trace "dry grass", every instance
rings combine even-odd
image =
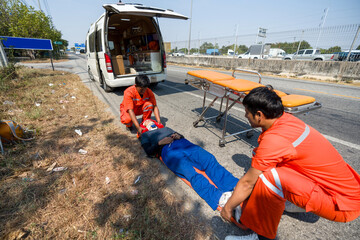
[[[29,239],[211,239],[212,231],[204,224],[184,210],[184,204],[165,189],[164,182],[160,176],[157,162],[146,158],[136,137],[124,132],[114,122],[119,120],[106,112],[104,104],[94,98],[92,94],[81,82],[78,76],[64,72],[21,68],[17,70],[17,78],[6,81],[7,86],[0,96],[0,119],[11,119],[30,129],[36,129],[36,139],[30,142],[5,146],[6,154],[0,157],[0,239],[20,239],[21,237]],[[47,172],[48,167],[54,163],[59,167],[68,167],[64,172]],[[76,134],[74,129],[81,129],[83,136]],[[87,154],[81,156],[79,149],[87,150]],[[2,103],[10,100],[14,105]],[[110,183],[106,183],[106,177],[110,178]],[[140,177],[138,184],[133,182]],[[41,103],[38,107],[34,103]]]

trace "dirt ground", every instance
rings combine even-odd
[[[77,76],[66,72],[20,68],[12,79],[1,80],[0,107],[0,119],[11,119],[30,130],[34,130],[34,140],[4,145],[5,154],[0,156],[0,239],[216,239],[209,228],[185,210],[184,203],[167,190],[160,175],[157,160],[147,158],[135,136],[117,127],[114,117],[105,111],[106,106],[92,95]]]

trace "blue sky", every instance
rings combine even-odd
[[[347,24],[360,24],[360,0],[254,0],[250,1],[240,0],[193,0],[192,17],[192,39],[233,36],[236,30],[236,25],[238,25],[238,35],[253,34],[257,33],[258,27],[268,28],[268,32],[277,32],[307,28],[314,28],[319,26],[325,8],[329,8],[328,13],[324,27]],[[101,4],[110,3],[116,3],[119,1],[105,0],[39,0],[43,11],[52,17],[55,27],[62,32],[63,38],[69,41],[71,47],[76,42],[84,42],[86,34],[91,23],[95,21],[104,11]],[[189,21],[168,19],[160,19],[160,25],[163,37],[165,41],[186,41],[189,37]],[[126,1],[122,2],[135,2],[150,6],[170,9],[190,17],[190,12],[191,0],[142,0]],[[22,1],[38,9],[38,0],[24,0]]]

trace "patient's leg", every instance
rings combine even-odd
[[[187,149],[191,148],[190,142],[178,140],[169,145],[164,146],[162,153],[162,158],[167,167],[175,173],[179,177],[187,179],[190,183],[193,188],[201,198],[203,198],[213,210],[216,210],[220,198],[223,192],[212,185],[203,175],[196,172],[193,166],[194,165],[188,157]]]
[[[239,179],[236,178],[221,165],[217,161],[213,155],[197,145],[193,145],[190,152],[189,157],[193,163],[193,166],[199,169],[204,171],[207,175],[214,183],[218,188],[224,192],[233,191]]]

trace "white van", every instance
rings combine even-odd
[[[96,22],[91,25],[87,35],[85,44],[87,60],[87,69],[90,79],[98,81],[103,87],[106,92],[112,91],[114,87],[129,86],[134,84],[136,75],[144,74],[148,76],[152,85],[156,85],[157,83],[166,79],[166,56],[162,38],[157,19],[158,17],[162,17],[188,20],[186,16],[167,10],[151,7],[147,7],[140,4],[129,4],[120,3],[116,4],[104,4],[105,12]]]

